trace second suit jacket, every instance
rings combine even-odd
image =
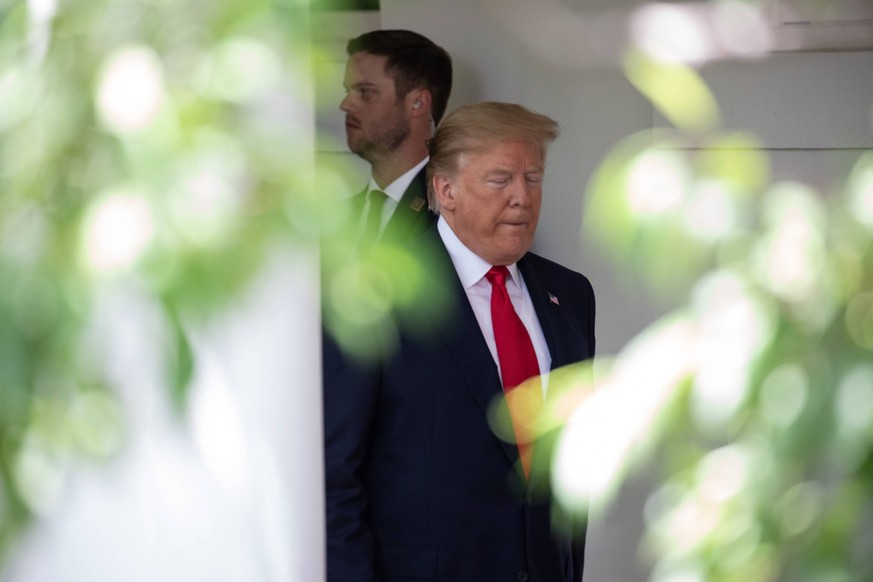
[[[436,246],[437,253],[430,272],[440,272],[449,282],[448,311],[423,304],[418,327],[402,330],[398,342],[377,361],[364,364],[345,359],[328,337],[324,343],[324,399],[328,581],[349,582],[428,580],[450,582],[579,582],[582,577],[584,538],[566,539],[553,534],[549,500],[529,496],[515,468],[518,458],[517,446],[500,440],[490,428],[486,414],[493,400],[503,393],[498,371],[468,300],[434,225],[409,247]],[[586,277],[529,252],[518,264],[533,301],[555,368],[593,358],[595,305],[592,287]]]
[[[415,176],[403,195],[387,224],[381,238],[383,242],[402,243],[419,235],[437,220],[437,216],[428,209],[427,199],[426,166]],[[363,211],[368,190],[364,189],[353,197],[352,202],[357,209],[356,216],[360,216]]]

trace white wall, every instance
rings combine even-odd
[[[546,196],[535,250],[589,275],[598,291],[598,352],[614,353],[665,308],[651,305],[644,294],[617,281],[609,266],[578,232],[586,183],[594,169],[619,139],[663,123],[648,102],[626,80],[616,65],[620,45],[629,35],[625,18],[637,2],[629,0],[607,3],[609,10],[587,2],[585,12],[571,10],[565,2],[530,3],[536,7],[517,22],[510,15],[523,3],[455,0],[428,2],[421,0],[382,0],[382,26],[386,28],[410,28],[428,36],[451,52],[456,69],[455,87],[448,107],[489,99],[517,102],[549,115],[561,123],[563,133],[550,152]],[[776,175],[785,177],[796,171],[824,186],[838,178],[836,171],[857,155],[857,148],[873,147],[870,110],[873,81],[873,52],[822,53],[781,53],[760,61],[724,62],[702,70],[721,106],[726,128],[747,128],[759,134],[771,151]],[[827,147],[837,153],[835,162],[826,161],[819,152]],[[822,168],[810,176],[810,168]],[[595,42],[583,35],[597,36]]]
[[[621,138],[651,125],[652,109],[617,70],[601,67],[586,70],[585,74],[555,64],[530,48],[544,31],[533,24],[528,28],[536,37],[525,38],[495,19],[495,15],[480,3],[455,0],[440,3],[403,0],[382,0],[382,27],[387,28],[409,28],[424,34],[451,52],[455,69],[455,84],[449,106],[450,110],[462,104],[490,99],[520,103],[555,118],[562,125],[562,135],[550,151],[546,193],[535,251],[587,274],[592,280],[599,295],[598,348],[602,353],[613,353],[653,318],[650,307],[642,294],[617,285],[608,269],[579,234],[584,193],[589,176],[608,150]],[[621,310],[610,309],[609,296]]]

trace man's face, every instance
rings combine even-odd
[[[475,253],[493,265],[504,265],[516,262],[527,252],[533,242],[541,205],[544,164],[542,152],[538,146],[526,140],[508,140],[489,144],[481,151],[462,155],[458,172],[451,178],[436,178],[435,186],[446,221],[461,241]]]
[[[410,133],[409,121],[405,113],[403,101],[397,98],[394,80],[385,73],[387,57],[357,51],[350,56],[346,66],[344,85],[347,93],[339,107],[346,115],[346,130],[348,147],[354,153],[368,161],[372,161],[396,150]]]

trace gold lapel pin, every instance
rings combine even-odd
[[[420,197],[416,197],[410,202],[409,207],[416,212],[420,212],[424,207],[426,203],[426,200]]]

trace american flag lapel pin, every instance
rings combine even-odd
[[[548,293],[549,301],[554,304],[560,306],[559,301],[557,297],[553,294],[552,293]]]

